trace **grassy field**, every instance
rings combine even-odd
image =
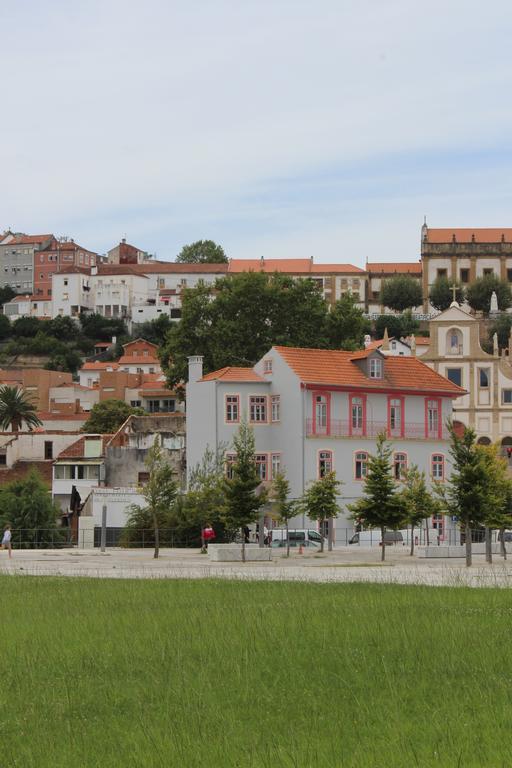
[[[27,768],[151,767],[266,768],[462,766],[512,766],[512,595],[510,591],[364,585],[325,585],[286,583],[82,580],[21,577],[0,578],[2,615],[0,619],[0,765]]]

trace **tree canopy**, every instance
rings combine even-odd
[[[57,521],[60,515],[60,509],[53,501],[37,470],[33,469],[23,478],[16,480],[4,485],[0,493],[0,528],[10,523],[12,530],[20,530],[21,543],[23,547],[42,546],[50,547],[63,538],[63,529],[57,527]]]
[[[144,413],[142,409],[132,407],[123,401],[115,398],[111,398],[95,404],[92,408],[88,419],[83,426],[81,430],[83,432],[97,434],[107,434],[116,432],[126,419],[131,415],[140,415]]]
[[[469,285],[466,292],[466,299],[471,308],[476,311],[489,312],[492,293],[496,292],[499,310],[506,310],[512,305],[512,293],[508,282],[504,280],[500,280],[497,275],[491,274],[479,278]]]
[[[176,258],[176,263],[227,263],[228,259],[222,247],[211,240],[200,240],[184,246]]]
[[[322,529],[324,523],[337,517],[340,511],[337,500],[342,483],[337,481],[335,472],[328,472],[322,477],[312,482],[305,491],[301,500],[301,506],[305,513],[310,519],[318,521]],[[322,533],[321,548],[322,553],[324,549],[324,537]]]
[[[252,366],[274,345],[322,348],[349,349],[361,348],[364,336],[370,325],[351,296],[343,296],[330,311],[318,287],[312,279],[294,279],[284,275],[247,272],[219,279],[214,286],[200,282],[196,287],[185,291],[183,297],[181,321],[172,325],[159,352],[162,366],[166,372],[169,385],[173,387],[186,380],[188,371],[187,356],[203,355],[205,373],[226,366]]]
[[[2,385],[0,388],[0,429],[5,430],[11,429],[13,432],[21,430],[24,423],[30,429],[40,426],[41,422],[37,415],[36,404],[32,397],[26,392],[15,386]]]
[[[383,305],[398,312],[402,312],[422,305],[423,300],[421,282],[417,279],[409,275],[397,275],[388,279],[384,280],[381,287],[380,300]]]
[[[464,289],[459,282],[450,281],[444,276],[439,276],[433,283],[430,289],[429,296],[430,303],[436,310],[443,311],[448,309],[453,301],[453,296],[452,285],[456,285],[457,289],[455,294],[456,300],[461,305],[465,299],[465,293]]]
[[[393,337],[397,339],[417,333],[420,327],[419,322],[412,317],[412,312],[409,310],[400,315],[380,315],[375,322],[375,332],[378,339],[382,338],[387,327],[389,337]]]

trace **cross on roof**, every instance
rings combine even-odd
[[[454,284],[450,288],[451,292],[452,290],[453,298],[453,302],[456,302],[456,295],[458,288],[458,286]]]

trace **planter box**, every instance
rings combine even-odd
[[[208,554],[209,560],[217,562],[225,562],[242,561],[242,546],[238,543],[231,543],[227,544],[209,544],[208,549]],[[251,544],[245,544],[245,553],[246,561],[271,561],[271,551],[269,547],[265,547],[261,548],[257,545]]]

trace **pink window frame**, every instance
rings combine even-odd
[[[240,423],[240,394],[225,394],[225,400],[224,419],[226,424],[236,424]],[[232,398],[236,398],[237,402],[237,420],[229,420],[227,417],[228,413],[227,411],[228,407],[228,403],[227,401],[228,397]]]
[[[393,437],[404,437],[405,429],[405,397],[402,395],[388,395],[387,404],[387,420],[388,436]],[[397,400],[400,401],[400,416],[401,414],[400,432],[392,431],[391,424],[391,405],[393,400]]]
[[[317,452],[317,479],[321,479],[322,476],[320,472],[320,466],[321,454],[329,454],[329,459],[331,468],[330,471],[333,472],[333,451],[329,449],[322,449]]]
[[[353,476],[355,481],[360,482],[364,482],[367,476],[368,472],[368,461],[369,455],[368,451],[364,450],[358,450],[354,451],[353,458]],[[362,477],[357,477],[356,470],[357,456],[360,454],[365,454],[366,458],[366,474],[361,476]]]
[[[268,424],[269,416],[269,403],[267,395],[254,394],[250,394],[248,399],[249,407],[249,424],[259,425]],[[251,398],[264,398],[265,402],[265,420],[257,421],[253,421],[251,417]]]
[[[225,462],[225,475],[228,479],[229,477],[229,473],[228,468],[236,462],[236,453],[226,453],[224,458]]]
[[[438,452],[431,454],[430,467],[430,475],[432,480],[436,482],[445,482],[445,475],[446,471],[445,466],[446,463],[445,454]],[[434,464],[434,456],[440,456],[442,460],[441,462],[435,462],[437,464],[441,465],[442,469],[442,477],[440,478],[435,477],[433,472]]]
[[[281,397],[280,394],[269,395],[270,410],[269,415],[270,419],[270,423],[279,423],[281,419],[280,418]],[[273,420],[273,410],[274,398],[279,404],[279,419]]]
[[[330,435],[331,429],[331,394],[329,391],[321,390],[312,390],[312,412],[313,434]],[[316,396],[324,396],[326,399],[326,425],[325,432],[317,433],[316,412]]]
[[[406,471],[408,467],[408,455],[405,451],[401,450],[399,451],[395,451],[393,454],[393,476],[396,481],[399,481],[403,479],[401,476],[397,478],[395,472],[396,462],[396,458],[394,458],[398,455],[402,455],[405,456],[405,462],[404,467]]]
[[[365,436],[367,428],[367,398],[366,394],[361,394],[351,393],[349,396],[349,435]],[[354,430],[352,422],[352,412],[353,402],[354,398],[361,399],[362,403],[362,428],[361,432]]]
[[[273,466],[273,457],[275,456],[279,457],[280,463],[281,466],[282,453],[280,452],[272,452],[269,454],[270,458],[268,465],[269,479],[273,481],[275,479],[274,475]]]
[[[433,439],[435,437],[442,440],[442,399],[438,397],[425,397],[424,416],[425,420],[424,424],[425,428],[425,438],[429,439]],[[428,418],[429,402],[436,402],[437,406],[438,418],[437,435],[434,436],[429,434],[428,422]]]
[[[255,453],[255,463],[258,470],[258,476],[262,482],[266,482],[270,479],[269,476],[269,454],[264,452],[260,453]],[[265,466],[265,478],[260,477],[259,466]],[[257,461],[256,458],[258,456],[264,457],[264,461]]]

